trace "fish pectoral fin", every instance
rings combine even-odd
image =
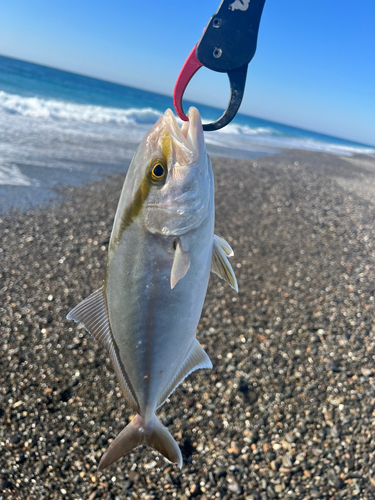
[[[211,266],[211,271],[217,274],[221,278],[225,280],[234,290],[238,292],[238,286],[236,278],[233,270],[228,260],[227,256],[233,255],[233,252],[230,246],[223,240],[215,235],[213,244]],[[226,246],[225,249],[221,242],[225,242]],[[231,251],[231,253],[227,252]]]
[[[180,237],[176,242],[176,248],[174,254],[174,258],[170,278],[170,285],[172,290],[175,287],[179,280],[183,278],[189,270],[190,266],[190,253],[188,249],[184,247],[181,241]]]
[[[177,463],[181,470],[183,462],[181,452],[176,442],[165,426],[159,421],[157,417],[153,414],[151,419],[146,426],[144,420],[140,415],[136,415],[133,419],[116,438],[102,457],[98,467],[98,471],[102,471],[107,467],[132,450],[139,445],[146,444],[158,451],[172,463]]]
[[[223,250],[227,257],[232,257],[234,254],[233,250],[226,240],[214,234],[214,240]]]
[[[111,361],[125,397],[135,411],[139,408],[135,398],[130,389],[123,372],[118,356],[115,342],[112,334],[107,310],[105,294],[103,286],[81,302],[73,309],[69,313],[66,317],[67,320],[73,320],[77,323],[81,323],[90,334],[100,343],[105,346],[108,351]]]
[[[212,368],[212,364],[207,354],[198,341],[194,339],[193,343],[187,355],[183,364],[179,368],[177,372],[163,392],[157,403],[156,407],[160,407],[182,381],[191,373],[196,370],[205,368],[210,369]]]

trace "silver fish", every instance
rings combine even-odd
[[[167,110],[141,142],[127,173],[117,210],[110,240],[104,285],[83,301],[68,314],[67,319],[82,323],[95,338],[106,346],[123,393],[136,415],[111,444],[99,462],[99,471],[105,468],[140,444],[147,444],[160,452],[170,461],[182,466],[182,457],[179,447],[169,432],[156,417],[155,413],[185,377],[198,368],[212,368],[211,361],[196,339],[196,330],[201,313],[211,270],[237,290],[237,281],[227,258],[234,254],[228,243],[214,234],[214,185],[211,163],[206,152],[201,121],[197,108],[189,108],[189,120],[180,129],[171,110]]]

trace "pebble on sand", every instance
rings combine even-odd
[[[102,284],[109,236],[123,179],[119,176],[81,188],[66,188],[64,201],[47,209],[1,215],[0,324],[1,331],[0,372],[0,496],[4,499],[62,498],[66,499],[125,498],[157,499],[208,498],[263,500],[269,498],[312,499],[375,498],[375,455],[374,438],[375,378],[372,373],[375,353],[375,226],[374,196],[368,196],[374,185],[373,172],[342,157],[297,151],[291,151],[273,157],[257,158],[255,167],[252,161],[213,158],[216,193],[216,233],[228,240],[236,253],[232,260],[239,284],[238,296],[216,276],[212,276],[197,335],[213,362],[213,370],[194,373],[183,382],[157,414],[181,446],[184,464],[181,471],[167,463],[154,451],[140,447],[97,476],[97,465],[103,452],[133,415],[123,397],[105,350],[81,328],[64,320],[68,311]]]

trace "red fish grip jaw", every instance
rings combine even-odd
[[[242,102],[246,80],[248,66],[245,65],[241,67],[227,72],[230,85],[230,96],[227,108],[219,119],[214,122],[203,125],[203,130],[208,131],[213,131],[222,128],[232,121],[236,114]],[[203,65],[198,59],[196,53],[196,45],[187,58],[177,79],[174,90],[173,99],[175,109],[177,114],[183,122],[189,120],[184,111],[182,105],[182,101],[184,93],[190,81],[195,74]]]
[[[174,106],[177,113],[181,120],[185,121],[189,120],[183,110],[182,103],[183,96],[187,86],[194,75],[203,65],[197,58],[196,53],[196,45],[189,55],[183,66],[179,75],[177,79],[176,84],[174,89],[173,100]]]

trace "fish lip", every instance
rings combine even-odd
[[[203,128],[200,116],[198,109],[192,106],[188,110],[187,114],[189,121],[182,123],[181,129],[171,109],[167,109],[164,114],[167,121],[175,138],[191,151],[197,153],[199,158],[205,152],[205,148]]]

